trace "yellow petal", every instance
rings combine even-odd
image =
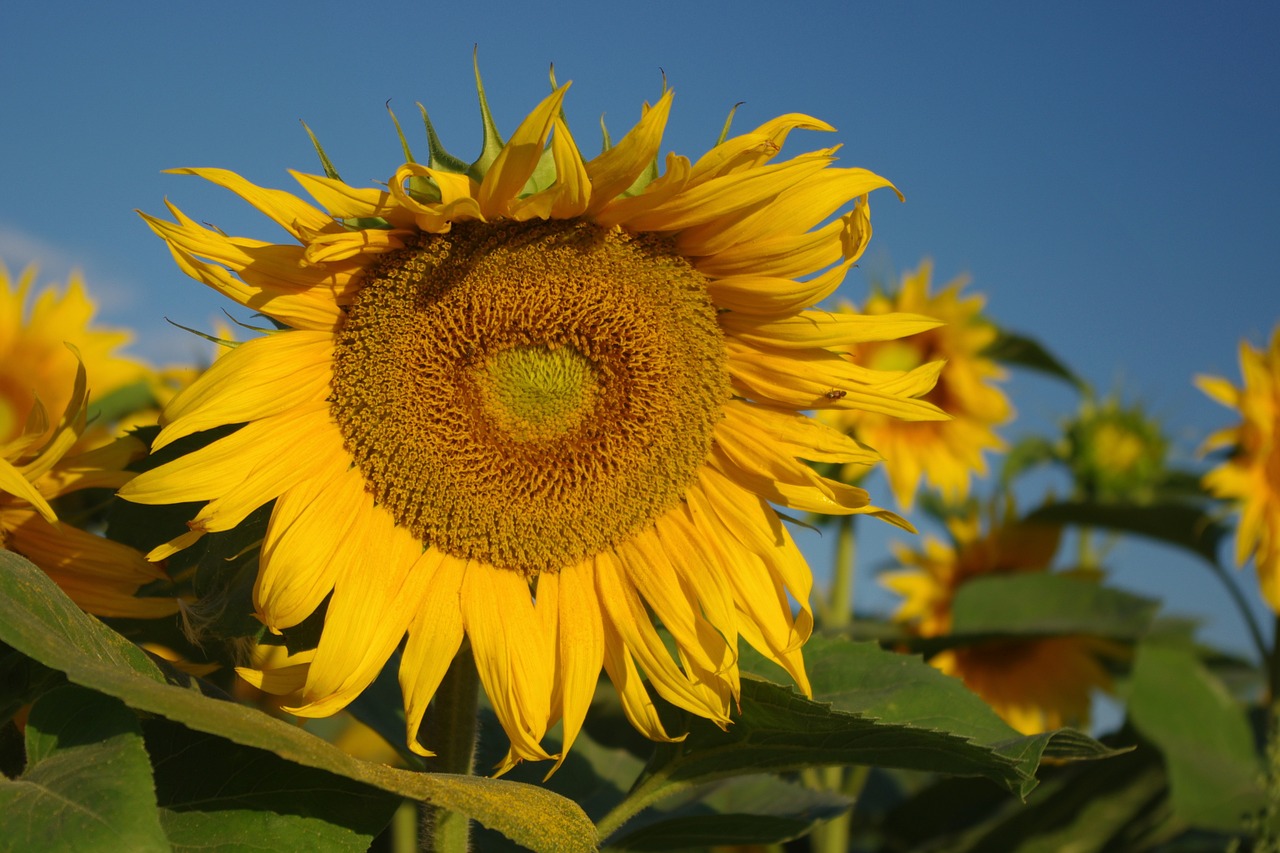
[[[821,311],[804,311],[790,317],[761,319],[732,312],[720,314],[720,323],[727,332],[745,342],[778,348],[847,347],[866,342],[898,339],[943,326],[943,321],[917,314],[893,313],[876,315]]]
[[[339,180],[289,170],[291,174],[300,185],[336,219],[358,219],[375,218],[387,220],[393,227],[406,227],[412,223],[412,217],[397,203],[390,191],[373,188],[358,188],[352,187]]]
[[[368,500],[361,472],[337,462],[330,471],[300,482],[277,498],[264,538],[253,596],[259,619],[272,630],[279,630],[297,625],[315,610],[334,587],[339,565],[330,557],[343,546],[353,526],[367,511]]]
[[[170,401],[162,417],[163,428],[151,449],[157,450],[182,437],[218,426],[256,421],[311,402],[322,401],[328,396],[334,343],[332,334],[326,332],[295,331],[269,335],[243,342],[217,359],[199,378]]]
[[[521,192],[537,166],[553,124],[560,112],[564,96],[570,84],[565,84],[542,101],[523,121],[495,159],[481,183],[477,197],[482,214],[488,220],[508,214],[510,204]]]
[[[563,723],[562,751],[552,771],[559,768],[580,730],[595,692],[605,654],[605,635],[595,587],[593,561],[589,559],[580,564],[563,569],[556,575],[543,574],[539,581],[539,604],[542,599],[543,584],[553,577],[559,588],[556,593],[558,608],[558,659],[556,668],[561,680],[561,697]]]
[[[849,260],[812,279],[801,281],[767,276],[743,275],[709,280],[707,287],[708,294],[717,307],[755,316],[771,316],[788,315],[821,301],[832,294],[839,287],[853,262]]]
[[[418,735],[425,712],[461,645],[464,635],[460,601],[460,591],[468,563],[428,547],[414,570],[427,576],[428,580],[421,604],[408,630],[409,638],[402,657],[399,679],[405,700],[408,747],[417,754],[427,756],[433,754],[418,743]]]
[[[620,697],[625,715],[632,726],[651,740],[662,742],[678,742],[686,739],[687,733],[674,738],[668,734],[662,724],[656,708],[645,687],[640,674],[626,643],[607,618],[603,623],[605,638],[604,668]]]
[[[259,187],[230,171],[212,168],[180,168],[167,171],[173,174],[184,174],[198,176],[235,193],[290,232],[293,236],[301,238],[303,230],[320,231],[335,227],[332,218],[293,195],[283,191]]]
[[[303,691],[303,705],[285,709],[301,716],[327,716],[344,707],[372,682],[404,636],[425,592],[426,574],[414,571],[422,546],[412,534],[397,525],[385,509],[373,505],[371,496],[361,507],[358,520],[330,558],[337,564],[334,589],[325,618],[324,628]]]
[[[717,707],[708,707],[703,696],[691,685],[687,676],[678,669],[653,626],[643,602],[614,558],[604,551],[596,555],[596,583],[607,625],[611,625],[630,651],[635,655],[657,691],[671,703],[723,725],[728,722]]]
[[[0,493],[7,493],[29,504],[43,516],[49,523],[57,523],[57,515],[45,499],[34,486],[18,469],[4,459],[0,459]]]
[[[617,144],[584,165],[591,182],[591,201],[586,212],[588,216],[598,213],[630,187],[657,156],[672,103],[673,91],[668,89],[653,107],[646,110],[640,121]]]
[[[551,758],[539,745],[549,721],[554,652],[540,628],[525,578],[520,573],[474,563],[463,579],[461,598],[463,622],[472,647],[480,679],[502,726],[511,741],[513,754],[521,759],[536,760]]]

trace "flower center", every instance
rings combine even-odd
[[[452,555],[522,572],[557,571],[617,544],[678,504],[704,462],[729,389],[724,342],[702,276],[657,235],[633,235],[575,220],[519,223],[454,223],[448,234],[422,234],[409,247],[383,256],[368,269],[337,342],[330,409],[372,494],[423,542]]]
[[[517,346],[492,354],[477,375],[483,406],[490,416],[516,440],[551,439],[569,432],[579,425],[584,416],[593,409],[593,398],[597,385],[592,363],[571,347]]]

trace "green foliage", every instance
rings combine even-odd
[[[32,708],[26,727],[27,768],[17,780],[0,779],[0,813],[3,817],[0,848],[13,851],[94,850],[167,851],[169,847],[159,819],[147,752],[136,716],[119,701],[80,687],[65,686],[46,693]]]
[[[1191,826],[1225,830],[1241,830],[1247,815],[1263,808],[1262,771],[1250,727],[1242,708],[1196,658],[1187,646],[1144,643],[1138,648],[1130,684],[1129,709],[1134,725],[1161,750],[1168,772],[1173,812]]]
[[[1079,502],[1047,504],[1027,516],[1028,521],[1083,525],[1139,535],[1187,550],[1216,565],[1219,546],[1227,531],[1224,525],[1198,506],[1186,503],[1160,503],[1144,505],[1125,505]]]
[[[982,355],[986,357],[1009,365],[1033,370],[1069,383],[1082,391],[1087,391],[1089,385],[1035,339],[1000,328],[997,338],[983,350]]]
[[[160,668],[141,650],[93,618],[80,612],[43,573],[17,555],[0,551],[0,640],[52,669],[64,672],[69,681],[118,699],[135,712],[156,715],[200,733],[273,754],[288,763],[346,778],[326,789],[336,791],[351,783],[367,793],[361,795],[381,803],[387,814],[403,796],[462,813],[535,850],[590,850],[593,828],[578,806],[545,790],[500,780],[410,772],[357,760],[302,729],[245,706],[205,696],[195,685],[169,683]],[[314,816],[297,803],[292,813],[332,823],[343,816],[337,811]],[[167,814],[167,825],[189,828],[196,819],[189,814],[179,819]],[[190,799],[179,795],[166,809],[178,813]],[[305,787],[292,791],[299,801],[309,796]],[[158,766],[162,757],[153,755],[152,760]],[[264,810],[259,818],[275,812]]]

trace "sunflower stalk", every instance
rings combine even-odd
[[[853,614],[854,579],[856,567],[856,547],[853,516],[841,516],[836,519],[837,536],[832,581],[824,620],[826,628],[839,629],[846,627],[852,622]],[[812,769],[804,775],[806,783],[817,790],[844,792],[852,786],[859,790],[865,778],[865,768],[833,766]],[[848,849],[852,814],[852,810],[816,827],[812,832],[811,848],[818,853],[837,853]]]
[[[854,580],[856,557],[856,546],[854,534],[854,516],[839,516],[836,522],[837,530],[836,552],[833,570],[833,578],[826,616],[827,627],[835,629],[846,627],[852,620],[853,612]]]
[[[433,742],[429,745],[436,756],[431,769],[436,772],[472,775],[473,769],[476,737],[479,678],[470,644],[464,643],[445,675],[428,711],[426,731],[432,733]],[[469,820],[463,815],[437,807],[430,807],[425,818],[426,838],[423,849],[441,853],[465,853],[469,848]]]

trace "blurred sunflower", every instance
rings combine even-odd
[[[809,116],[785,115],[718,145],[696,162],[671,154],[660,177],[655,163],[673,95],[667,90],[628,134],[591,161],[584,160],[560,112],[566,87],[555,89],[503,143],[483,102],[486,153],[470,166],[433,146],[430,164],[404,163],[383,190],[351,187],[335,176],[293,175],[321,207],[222,170],[182,169],[235,192],[292,234],[298,245],[279,245],[211,231],[170,205],[175,222],[146,217],[186,273],[286,327],[235,347],[167,407],[156,447],[221,424],[245,424],[234,434],[136,478],[120,494],[142,503],[208,501],[183,535],[151,552],[159,559],[275,500],[255,590],[257,614],[272,631],[294,627],[330,597],[321,638],[309,661],[246,676],[280,694],[301,691],[292,713],[330,715],[362,692],[408,632],[400,673],[412,749],[428,704],[464,638],[469,639],[480,680],[512,745],[501,770],[522,759],[551,759],[539,741],[562,718],[565,752],[578,733],[602,665],[615,684],[631,722],[648,737],[669,741],[639,673],[669,702],[725,726],[739,690],[736,648],[741,636],[809,689],[800,650],[812,628],[809,568],[769,503],[805,511],[899,518],[871,505],[866,491],[824,479],[799,460],[873,464],[875,455],[800,412],[817,407],[859,408],[909,420],[946,417],[918,396],[933,386],[940,365],[879,371],[853,364],[833,348],[932,329],[936,321],[917,316],[839,316],[804,310],[833,291],[870,237],[867,192],[891,184],[864,169],[833,168],[833,148],[770,164],[792,129],[832,129]],[[677,646],[677,664],[652,623],[660,619]]]
[[[884,469],[898,504],[911,510],[922,475],[948,502],[956,503],[968,497],[971,474],[986,475],[985,450],[1004,451],[1005,444],[993,429],[1014,417],[1010,402],[995,383],[1006,375],[994,361],[980,355],[997,337],[997,331],[981,314],[985,299],[979,296],[960,296],[966,280],[956,278],[936,294],[930,295],[932,264],[925,260],[915,272],[905,274],[896,294],[874,293],[861,313],[878,316],[902,311],[932,317],[940,321],[938,327],[905,338],[862,343],[846,349],[859,363],[874,370],[908,370],[943,359],[945,363],[935,387],[924,398],[952,416],[948,421],[908,422],[867,409],[828,410],[819,414],[822,421],[848,433],[884,456]],[[842,472],[842,479],[852,480],[866,469],[850,469]],[[853,314],[856,309],[845,304],[838,311]]]
[[[111,441],[105,429],[91,435],[87,422],[87,363],[97,387],[110,391],[145,377],[146,366],[113,353],[129,339],[127,333],[91,327],[93,307],[78,276],[73,276],[62,296],[51,288],[40,291],[28,316],[26,308],[35,278],[34,270],[25,272],[15,285],[0,263],[0,548],[18,553],[45,571],[79,607],[98,616],[156,617],[176,613],[177,605],[173,598],[137,598],[138,588],[165,575],[136,551],[59,520],[49,501],[87,488],[118,488],[134,475],[123,468],[146,451],[134,438]],[[62,413],[55,422],[50,411]]]
[[[1214,400],[1240,412],[1241,423],[1212,434],[1203,445],[1202,452],[1225,447],[1232,449],[1231,457],[1203,477],[1204,487],[1217,497],[1239,502],[1241,517],[1236,537],[1236,562],[1242,564],[1253,555],[1263,596],[1274,611],[1280,612],[1280,325],[1276,325],[1267,350],[1255,350],[1245,341],[1240,344],[1240,359],[1243,384],[1239,389],[1223,378],[1196,376],[1196,385]]]
[[[946,674],[959,678],[1014,728],[1027,735],[1067,726],[1083,726],[1088,720],[1092,690],[1110,688],[1111,679],[1101,660],[1122,654],[1114,643],[1095,637],[1076,635],[988,642],[954,648],[937,653],[928,662]],[[984,535],[977,514],[949,520],[952,545],[928,537],[921,552],[896,544],[895,555],[904,568],[883,574],[882,583],[905,599],[894,618],[919,636],[934,637],[949,634],[952,622],[952,603],[958,590],[973,578],[1001,574],[1048,571],[1059,544],[1061,530],[1057,526],[1016,522],[1010,514],[1003,523],[993,523]],[[1099,576],[1094,572],[1078,572],[1081,582],[1095,582]]]
[[[70,402],[77,370],[82,360],[87,369],[94,400],[149,377],[147,365],[116,353],[132,339],[129,332],[92,325],[95,309],[80,275],[73,273],[63,293],[52,287],[42,288],[27,311],[37,273],[29,268],[15,282],[0,262],[0,442],[12,441],[24,433],[37,396],[47,412],[64,412]],[[48,439],[56,425],[48,422],[46,432],[37,438]]]
[[[79,442],[86,426],[86,372],[78,369],[65,412],[57,422],[51,422],[40,400],[35,400],[26,418],[26,430],[0,446],[0,548],[20,554],[47,573],[80,608],[99,616],[151,618],[174,614],[178,605],[174,598],[137,597],[140,586],[165,577],[163,572],[135,550],[59,521],[50,500],[87,488],[119,488],[134,475],[123,468],[145,450],[135,439],[127,438],[72,456],[67,455]]]

